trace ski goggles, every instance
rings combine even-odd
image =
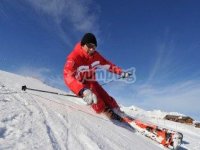
[[[91,49],[96,49],[96,45],[92,43],[87,43],[86,45],[89,49],[93,48]]]

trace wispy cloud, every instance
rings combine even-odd
[[[192,80],[194,81],[187,81],[179,83],[176,83],[172,85],[164,87],[159,86],[143,87],[139,89],[138,88],[137,94],[138,92],[138,99],[143,99],[141,103],[139,102],[142,105],[146,107],[153,107],[157,109],[162,109],[170,111],[176,111],[188,114],[200,113],[200,109],[199,107],[200,103],[199,99],[200,95],[200,82],[198,81]]]
[[[176,50],[177,51],[175,43],[175,42],[172,37],[171,39],[169,35],[169,30],[168,28],[165,32],[164,39],[162,40],[160,40],[160,37],[156,42],[154,51],[156,52],[155,56],[153,56],[155,59],[154,64],[153,64],[147,80],[147,83],[154,81],[155,81],[155,79],[159,77],[164,78],[165,78],[174,73],[178,70],[176,70],[177,63],[178,65],[178,60],[173,58],[175,57],[175,54]]]
[[[15,71],[18,75],[19,74],[26,76],[30,76],[31,77],[41,79],[39,80],[44,81],[46,77],[45,78],[45,74],[47,74],[51,72],[50,69],[46,68],[39,68],[28,66],[23,66],[19,68]]]
[[[99,32],[98,19],[100,10],[98,6],[91,0],[25,0],[39,13],[44,13],[49,16],[53,18],[54,21],[62,34],[63,31],[66,35],[65,31],[67,30],[66,28],[70,31],[87,32],[95,32],[97,35]],[[66,24],[66,21],[68,27],[64,27],[62,26]],[[71,25],[73,26],[71,28],[70,24]]]
[[[199,99],[200,95],[200,81],[198,80],[187,80],[189,81],[176,82],[176,83],[165,86],[156,85],[150,84],[137,84],[129,85],[123,84],[116,86],[116,84],[110,85],[109,89],[112,94],[116,96],[119,101],[120,99],[120,103],[124,104],[124,102],[128,102],[128,105],[134,105],[139,106],[145,109],[157,109],[165,111],[173,111],[182,113],[188,115],[198,114],[200,117],[200,107],[199,109],[200,101]],[[200,119],[199,116],[198,119]]]
[[[5,11],[4,12],[5,6],[3,5],[4,4],[0,2],[0,20],[2,16],[4,19],[4,17],[8,18],[8,16]]]
[[[62,75],[52,75],[54,76],[52,76],[47,77],[46,75],[46,81],[48,84],[49,85],[53,87],[59,88],[60,89],[66,91],[66,90],[69,91],[69,90],[64,83],[64,81]]]
[[[19,68],[16,70],[14,72],[21,75],[35,78],[49,85],[60,89],[65,90],[67,89],[65,85],[64,84],[63,77],[60,75],[53,75],[53,74],[49,68],[39,68],[28,66],[24,66],[20,68]]]
[[[154,53],[155,55],[151,57],[154,58],[150,70],[146,83],[147,85],[157,82],[163,83],[161,82],[165,81],[163,82],[168,82],[180,80],[185,79],[187,80],[199,78],[199,72],[198,68],[200,67],[195,67],[197,68],[195,69],[190,66],[199,66],[194,61],[198,58],[194,58],[192,61],[191,59],[195,54],[199,55],[197,53],[199,46],[199,41],[191,43],[185,46],[184,48],[179,39],[176,39],[176,37],[168,28],[165,32],[163,38],[159,37],[158,40],[155,40],[155,49],[151,49],[156,53]]]

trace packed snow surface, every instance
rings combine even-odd
[[[103,115],[98,115],[94,113],[92,109],[88,106],[79,98],[68,97],[32,91],[27,91],[25,92],[21,90],[21,86],[26,85],[27,87],[45,90],[62,93],[66,93],[65,92],[46,85],[40,81],[29,77],[25,77],[2,71],[0,71],[0,150],[8,149],[12,150],[16,149],[19,150],[37,149],[42,150],[46,149],[63,150],[69,149],[70,150],[147,150],[152,150],[167,149],[162,146],[136,132],[132,131],[125,126],[119,123],[115,124],[109,120]],[[180,149],[183,150],[200,150],[200,129],[190,125],[182,124],[164,120],[162,118],[167,114],[179,114],[177,113],[169,113],[158,110],[150,111],[146,111],[140,108],[134,106],[126,107],[121,106],[121,109],[131,116],[135,117],[147,122],[156,124],[160,126],[175,130],[183,133],[184,136],[183,143]]]

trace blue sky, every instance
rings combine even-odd
[[[32,76],[40,79],[49,84],[63,89],[68,91],[63,82],[62,72],[66,57],[85,32],[92,32],[97,36],[98,44],[98,49],[106,58],[124,69],[135,67],[137,79],[134,84],[128,84],[124,82],[112,82],[104,87],[110,94],[116,98],[118,102],[126,106],[135,105],[149,110],[156,109],[160,109],[166,111],[177,111],[194,117],[200,120],[200,65],[199,61],[200,57],[200,16],[199,1],[195,0],[131,0],[117,1],[111,0],[107,1],[77,0],[19,0],[15,1],[1,0],[0,3],[0,69],[24,75]]]

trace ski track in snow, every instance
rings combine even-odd
[[[0,150],[8,149],[11,150],[15,149],[24,150],[30,149],[33,150],[41,150],[45,149],[52,150],[99,150],[151,150],[167,149],[145,137],[128,129],[123,125],[119,123],[117,125],[110,121],[102,115],[97,115],[89,108],[82,103],[80,99],[42,93],[33,92],[29,91],[25,92],[21,91],[21,86],[25,84],[28,86],[46,90],[62,92],[54,88],[50,87],[35,79],[16,75],[2,71],[0,71]],[[200,150],[200,129],[187,125],[180,124],[165,120],[152,118],[147,115],[142,119],[154,123],[164,127],[180,131],[184,134],[184,138],[182,146],[180,150]],[[132,116],[137,117],[139,111],[130,110],[128,107],[123,109]]]

